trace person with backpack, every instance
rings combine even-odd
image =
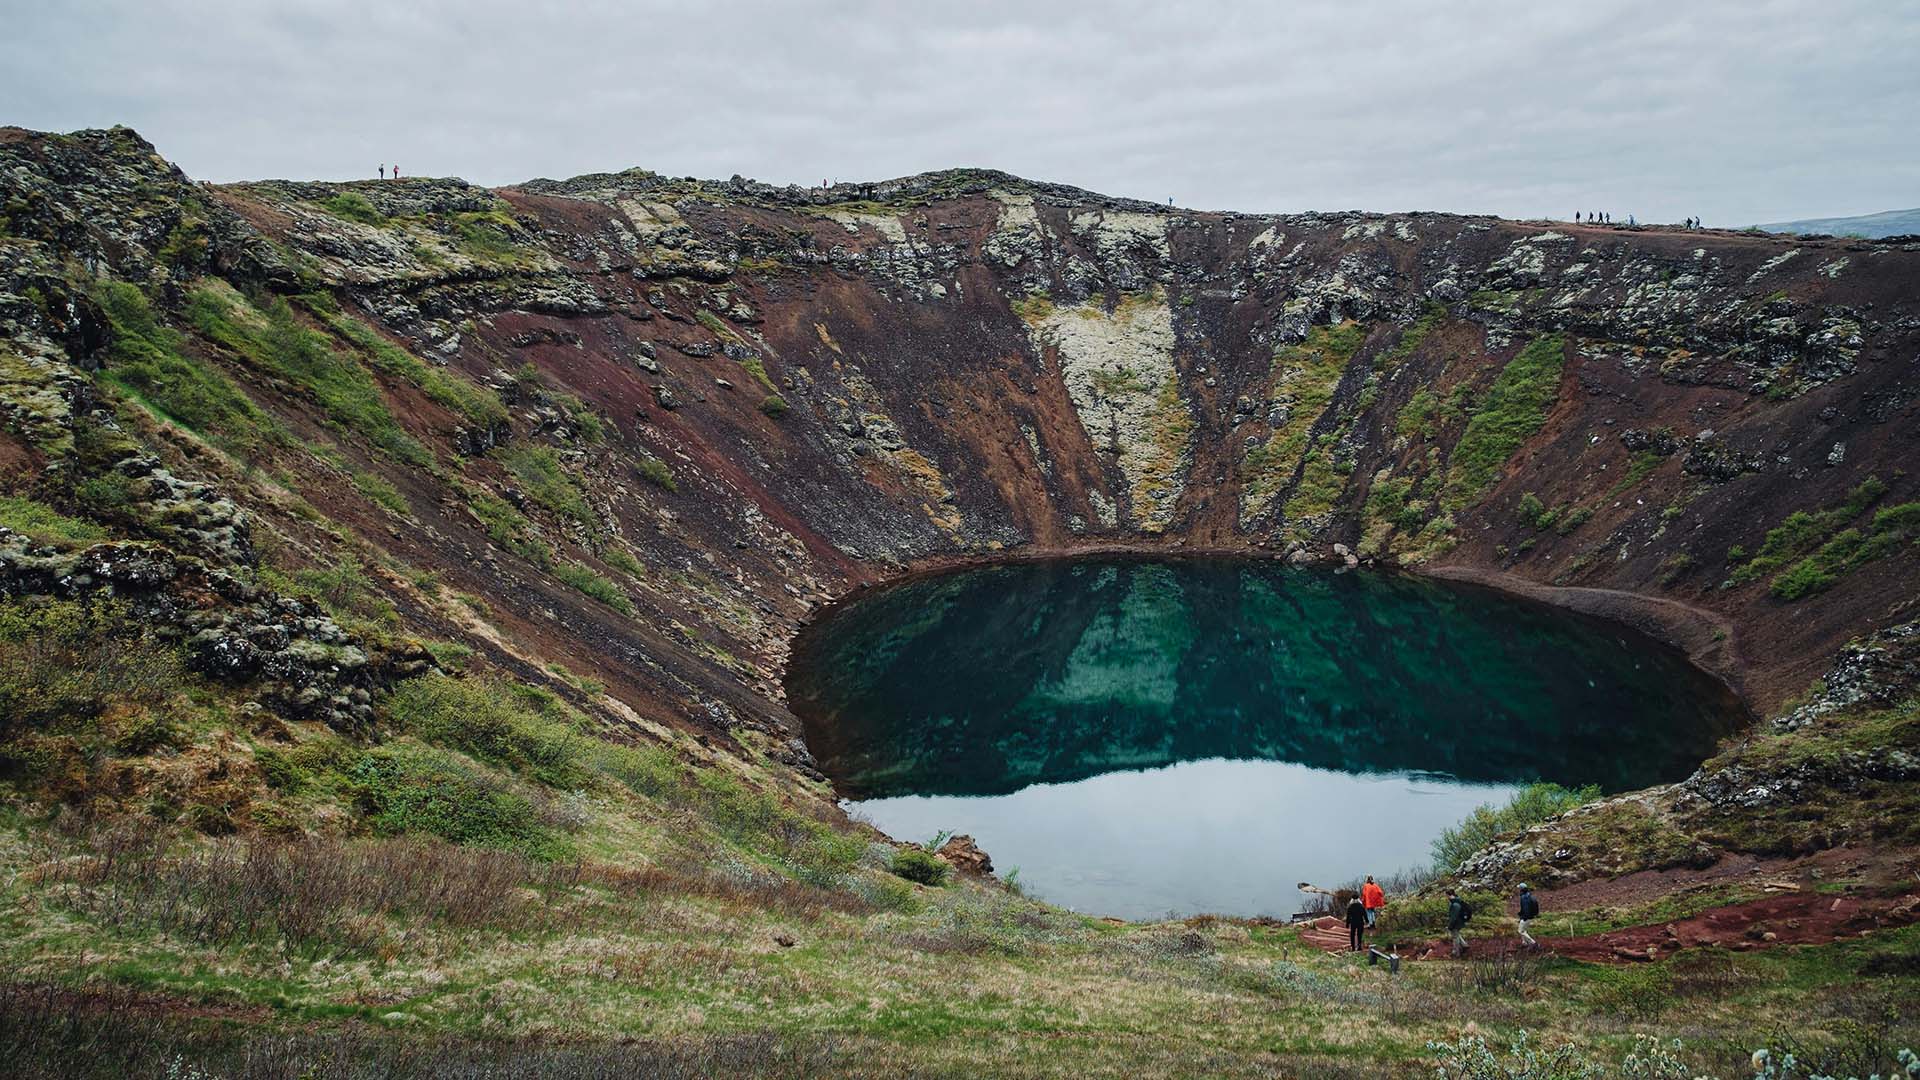
[[[1350,897],[1345,910],[1345,920],[1349,933],[1349,946],[1351,951],[1359,952],[1364,950],[1364,938],[1367,926],[1367,913],[1360,895],[1356,893]]]
[[[1448,890],[1448,914],[1447,927],[1452,936],[1452,956],[1457,959],[1466,953],[1469,946],[1463,932],[1473,915],[1473,908],[1454,890]]]
[[[1379,913],[1384,907],[1384,893],[1372,875],[1368,875],[1359,892],[1364,906],[1366,926],[1370,930],[1377,927]]]
[[[1527,947],[1537,949],[1539,944],[1529,933],[1529,922],[1539,917],[1540,907],[1536,897],[1532,893],[1528,884],[1522,883],[1519,887],[1519,900],[1517,922],[1519,936]]]

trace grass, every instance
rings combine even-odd
[[[1569,789],[1553,783],[1534,783],[1517,792],[1503,805],[1486,804],[1479,807],[1458,824],[1443,831],[1432,843],[1433,866],[1436,872],[1450,873],[1501,835],[1522,829],[1599,798],[1599,789],[1595,787]]]
[[[71,547],[106,539],[109,534],[105,528],[95,523],[67,516],[34,499],[18,496],[0,496],[0,526],[25,535],[39,542]]]
[[[1292,480],[1310,450],[1316,446],[1309,436],[1332,400],[1348,364],[1365,339],[1365,329],[1357,323],[1348,322],[1333,326],[1314,327],[1306,341],[1276,352],[1271,371],[1269,397],[1288,400],[1286,419],[1271,431],[1266,440],[1247,449],[1243,458],[1244,500],[1243,519],[1261,512]],[[1330,479],[1323,469],[1314,488],[1303,501],[1301,506],[1329,504],[1324,489]],[[1329,445],[1336,440],[1329,435],[1320,441]]]
[[[554,558],[553,548],[532,532],[531,522],[512,505],[505,500],[479,489],[469,488],[466,492],[469,508],[479,520],[493,543],[528,561],[544,568],[552,565]]]
[[[1796,511],[1766,533],[1759,549],[1748,559],[1744,547],[1729,549],[1729,563],[1734,564],[1726,583],[1738,586],[1773,574],[1769,590],[1779,599],[1791,601],[1831,588],[1848,572],[1909,546],[1920,537],[1920,503],[1907,502],[1880,510],[1861,527],[1843,528],[1879,503],[1890,488],[1875,475],[1854,486],[1840,504],[1816,511]]]
[[[500,455],[501,463],[520,485],[528,497],[546,509],[590,527],[597,527],[598,520],[577,481],[562,465],[552,449],[538,446],[517,446]]]
[[[623,590],[614,582],[581,563],[570,561],[563,561],[556,564],[553,569],[555,576],[574,589],[615,609],[625,615],[632,615],[635,610],[631,601]]]
[[[188,355],[184,337],[157,321],[144,293],[128,283],[102,281],[91,292],[107,316],[113,332],[101,377],[161,416],[211,440],[215,445],[238,451],[256,451],[283,437],[278,425],[214,365]]]
[[[314,293],[301,297],[301,303],[337,336],[361,353],[380,371],[409,383],[419,389],[431,400],[460,416],[476,427],[488,430],[507,421],[507,411],[496,395],[449,371],[429,365],[384,337],[359,318],[342,312],[330,296]]]
[[[677,491],[677,481],[670,466],[660,459],[649,455],[642,455],[635,465],[636,471],[641,477],[654,485],[670,492]]]
[[[354,354],[337,351],[329,337],[304,325],[284,298],[271,298],[262,309],[223,286],[203,286],[189,294],[188,319],[209,339],[237,353],[262,372],[285,381],[295,392],[310,396],[329,425],[339,431],[363,437],[387,456],[405,465],[423,468],[434,466],[433,455],[401,427],[388,406],[378,382]]]
[[[410,515],[410,508],[406,500],[392,484],[376,474],[364,472],[354,472],[351,477],[354,488],[377,505],[397,515],[404,517]]]
[[[1544,425],[1548,413],[1556,401],[1564,358],[1564,343],[1558,335],[1552,335],[1530,342],[1501,370],[1483,398],[1477,402],[1448,461],[1448,481],[1442,496],[1443,507],[1456,512],[1473,503],[1493,484],[1502,466]]]

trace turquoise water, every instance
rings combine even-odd
[[[1042,898],[1085,911],[1136,918],[1178,913],[1282,914],[1297,909],[1301,880],[1329,885],[1425,863],[1430,840],[1473,808],[1537,779],[1623,791],[1686,776],[1745,715],[1732,695],[1673,651],[1626,629],[1481,589],[1402,575],[1287,567],[1270,560],[1106,558],[1000,565],[911,580],[841,604],[797,641],[787,687],[812,752],[855,812],[899,839],[923,839],[942,829],[967,833]]]

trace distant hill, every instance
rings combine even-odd
[[[1920,234],[1920,208],[1889,211],[1860,216],[1811,219],[1757,225],[1760,230],[1777,233],[1828,234],[1839,236],[1854,235],[1869,239],[1908,234]]]

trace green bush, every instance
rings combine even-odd
[[[524,704],[507,685],[494,679],[431,674],[400,683],[384,704],[393,724],[429,744],[462,751],[478,759],[518,772],[549,786],[568,789],[584,786],[590,777],[584,754],[589,737],[572,724],[546,715]]]
[[[320,206],[335,216],[365,224],[378,226],[386,223],[388,219],[363,195],[352,191],[343,191],[318,202]]]
[[[177,649],[145,639],[144,627],[133,622],[122,604],[27,598],[0,603],[0,739],[21,730],[97,717],[113,705],[159,706],[184,688],[186,675]]]
[[[1766,534],[1760,548],[1749,561],[1733,570],[1729,579],[1734,584],[1742,584],[1775,572],[1827,542],[1844,525],[1878,502],[1887,492],[1888,486],[1876,476],[1871,476],[1852,489],[1839,505],[1813,512],[1796,510]]]
[[[915,846],[895,850],[889,868],[892,873],[907,880],[934,887],[944,886],[949,877],[952,868],[942,859],[921,847]]]
[[[652,456],[643,456],[637,464],[636,469],[642,478],[670,492],[677,491],[677,483],[672,470],[664,461]]]
[[[1551,783],[1535,783],[1515,793],[1504,806],[1485,804],[1475,810],[1457,825],[1444,830],[1432,843],[1433,867],[1437,873],[1449,873],[1502,834],[1531,826],[1600,797],[1599,788],[1592,786],[1570,789]]]
[[[783,397],[777,394],[770,394],[760,403],[759,408],[762,413],[772,418],[778,418],[790,410],[789,404]]]
[[[473,768],[444,753],[418,747],[398,746],[370,751],[348,767],[346,790],[378,836],[432,835],[453,843],[516,851],[535,858],[550,859],[565,855],[568,846],[543,823],[534,804],[501,780]]]

